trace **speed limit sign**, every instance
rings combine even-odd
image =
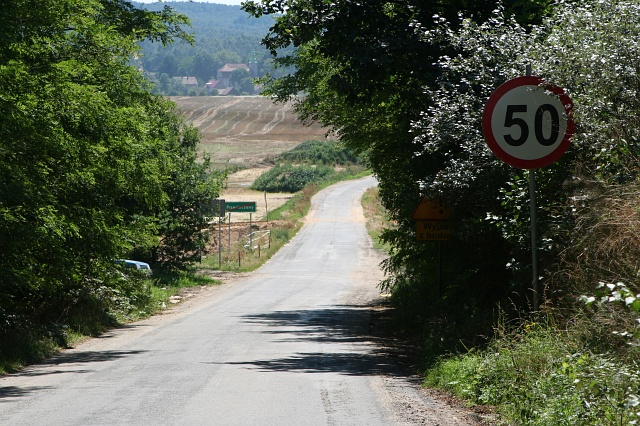
[[[575,126],[571,116],[572,102],[561,87],[545,85],[541,78],[532,76],[524,76],[507,81],[496,89],[489,99],[485,107],[482,124],[484,136],[489,147],[496,156],[512,166],[524,169],[533,169],[543,167],[552,163],[560,158],[568,148]]]

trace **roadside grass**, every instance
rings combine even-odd
[[[574,331],[563,331],[552,325],[536,322],[524,322],[519,328],[510,331],[496,330],[496,337],[486,349],[472,350],[464,354],[443,356],[432,363],[424,373],[424,386],[444,389],[472,404],[493,407],[500,416],[500,424],[539,425],[625,425],[638,424],[640,419],[640,369],[636,362],[625,362],[614,355],[593,352],[582,336]]]
[[[149,288],[151,298],[148,307],[148,312],[142,311],[138,316],[128,316],[127,321],[134,321],[157,313],[165,309],[169,304],[172,297],[178,295],[181,291],[196,287],[218,285],[222,283],[220,281],[198,274],[194,270],[189,272],[166,274],[161,273],[159,277]]]
[[[28,365],[34,363],[41,361],[51,356],[60,350],[59,344],[51,336],[34,336],[30,333],[25,333],[12,340],[3,342],[4,348],[0,354],[0,375],[16,372]]]
[[[382,242],[381,237],[382,234],[385,229],[391,229],[395,227],[395,224],[390,220],[386,211],[382,205],[379,195],[379,187],[373,187],[366,190],[362,198],[362,205],[366,221],[366,226],[369,234],[374,244],[374,248],[388,253],[392,247],[389,243]]]

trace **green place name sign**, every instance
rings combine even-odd
[[[256,212],[256,202],[234,202],[226,201],[226,213],[239,212],[246,212],[251,213]]]

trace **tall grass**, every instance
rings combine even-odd
[[[591,352],[582,342],[574,340],[570,334],[560,333],[557,329],[535,323],[527,323],[521,330],[494,340],[488,349],[440,359],[426,371],[424,384],[445,389],[476,404],[497,406],[504,422],[509,424],[549,426],[554,425],[623,425],[636,424],[640,416],[637,396],[640,392],[640,371],[638,367],[622,363],[611,356]]]
[[[364,192],[361,202],[366,220],[366,225],[368,232],[371,237],[374,244],[374,248],[387,252],[391,249],[391,245],[387,242],[387,243],[382,242],[381,238],[382,232],[386,229],[395,228],[396,224],[390,221],[387,212],[381,204],[381,200],[379,196],[379,187],[372,187]]]

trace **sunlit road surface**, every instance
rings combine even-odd
[[[67,351],[44,364],[30,367],[20,373],[0,379],[0,425],[350,425],[447,424],[427,421],[425,416],[438,414],[439,406],[433,406],[398,371],[392,360],[368,337],[370,311],[365,305],[376,296],[380,275],[366,230],[359,201],[366,188],[376,185],[373,177],[333,185],[314,197],[314,207],[299,234],[263,267],[242,281],[224,285],[222,289],[189,309],[129,325]]]

